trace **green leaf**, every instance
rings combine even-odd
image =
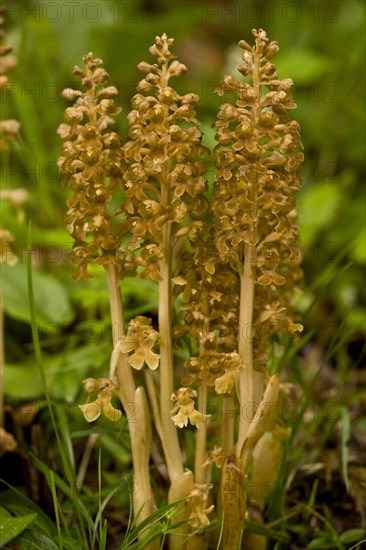
[[[54,526],[50,519],[46,515],[47,519],[45,522],[44,517],[45,515],[39,507],[35,505],[35,507],[33,508],[29,506],[18,504],[10,504],[4,503],[4,505],[9,512],[13,515],[17,517],[24,516],[33,512],[37,512],[37,516],[32,525],[33,530],[37,530],[37,532],[43,532],[46,534],[51,536],[54,531]],[[2,501],[3,499],[3,492],[2,494]]]
[[[339,537],[340,542],[343,544],[361,543],[366,536],[366,530],[361,528],[353,528],[355,529],[350,529],[341,534]]]
[[[63,535],[62,538],[62,546],[63,550],[83,550],[82,545],[77,540],[73,539],[70,538]]]
[[[319,549],[334,548],[334,543],[330,542],[329,539],[323,538],[317,538],[310,542],[307,547],[309,549]]]
[[[18,516],[21,515],[25,515],[28,513],[36,513],[37,517],[33,526],[37,526],[41,529],[45,531],[46,534],[52,535],[55,531],[55,527],[49,516],[25,494],[20,490],[10,485],[5,480],[0,480],[4,484],[10,489],[1,492],[1,500],[5,508]]]
[[[26,529],[34,520],[37,516],[37,514],[29,514],[25,516],[19,517],[12,517],[4,508],[0,508],[0,547],[4,546],[7,543],[12,540],[18,535]]]
[[[331,183],[320,183],[305,190],[299,197],[299,216],[301,241],[308,246],[314,241],[318,232],[333,220],[341,203],[342,197],[342,193],[338,186]]]
[[[99,341],[84,345],[77,348],[71,346],[61,355],[45,360],[46,377],[49,382],[50,391],[53,397],[69,401],[74,401],[82,386],[82,382],[91,371],[91,368],[95,368],[107,363],[110,351],[108,347],[109,343],[102,336],[101,331],[95,331],[95,339]],[[98,328],[97,323],[93,323]]]
[[[68,324],[72,321],[74,314],[67,293],[63,286],[55,277],[41,272],[33,268],[33,274],[35,303],[37,322],[43,324],[47,323]],[[26,265],[20,262],[12,267],[5,265],[2,266],[2,275],[4,298],[4,308],[6,313],[10,316],[18,320],[25,322],[30,323],[29,303],[27,285],[27,274]]]
[[[82,386],[82,381],[87,375],[91,368],[101,365],[108,355],[108,347],[104,343],[100,342],[97,344],[93,343],[77,348],[71,348],[61,355],[49,357],[44,362],[46,380],[52,397],[56,399],[60,399],[72,403]],[[44,393],[42,382],[38,366],[32,362],[26,363],[24,362],[20,364],[6,364],[4,375],[5,381],[5,389],[6,395],[14,399],[24,400],[29,399],[35,399],[41,397]]]
[[[137,526],[133,525],[131,526],[132,530],[126,530],[128,531],[122,545],[121,550],[128,548],[135,549],[135,545],[130,544],[138,539],[139,535],[144,533],[148,529],[152,529],[155,523],[160,522],[164,517],[168,517],[184,500],[180,500],[170,504],[163,506],[154,512],[146,518],[140,523]],[[143,548],[144,541],[136,543],[138,549]],[[186,523],[186,519],[181,522],[174,523],[175,529],[178,525]],[[155,537],[155,531],[154,534]]]
[[[275,540],[278,540],[284,543],[288,542],[289,538],[287,534],[283,532],[272,529],[263,525],[251,522],[246,519],[245,526],[245,531],[249,533],[254,533],[263,536],[267,538],[271,538]]]
[[[4,508],[0,507],[0,520],[1,522],[10,518],[12,518],[11,514],[6,510]]]
[[[26,531],[16,538],[15,542],[20,545],[22,550],[58,550],[58,546],[47,536],[34,530],[27,529]]]
[[[353,242],[352,245],[352,251],[351,253],[354,260],[359,263],[364,264],[366,263],[366,228],[365,227]]]
[[[22,400],[22,401],[35,399],[43,394],[43,389],[41,377],[37,365],[33,364],[26,364],[18,365],[13,365],[7,364],[4,371],[5,389],[5,394],[10,398]]]

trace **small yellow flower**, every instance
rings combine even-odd
[[[159,364],[160,355],[153,352],[152,349],[159,337],[159,333],[151,327],[151,319],[142,316],[138,316],[130,321],[127,333],[120,341],[119,346],[121,353],[127,353],[134,350],[136,352],[129,356],[128,357],[128,363],[137,370],[141,370],[145,362],[151,370],[156,370]]]
[[[222,468],[224,464],[225,460],[224,454],[222,448],[222,447],[213,446],[215,447],[209,451],[209,457],[204,464],[204,465],[208,465],[214,462],[217,468]]]
[[[235,380],[239,374],[240,356],[235,352],[225,354],[223,364],[225,371],[223,375],[219,377],[215,380],[215,390],[217,394],[231,393]]]
[[[189,388],[182,387],[177,392],[173,393],[171,398],[176,404],[171,413],[177,413],[172,418],[174,424],[181,428],[188,425],[188,419],[192,425],[196,425],[198,427],[203,423],[207,421],[211,415],[207,415],[199,412],[194,407],[195,404],[193,398],[197,396],[197,392]]]
[[[207,506],[209,490],[212,488],[212,484],[196,484],[190,495],[190,499],[191,513],[189,517],[189,522],[192,527],[196,528],[207,527],[210,523],[208,516],[214,509],[214,505]]]
[[[111,400],[113,395],[117,389],[117,384],[112,380],[103,378],[99,379],[88,378],[84,382],[85,389],[90,395],[86,403],[79,406],[85,418],[88,422],[93,422],[100,416],[102,411],[108,419],[114,422],[118,421],[121,417],[122,414],[120,410],[116,409],[112,406]],[[96,401],[89,402],[90,397],[96,393],[98,393]]]
[[[303,326],[302,324],[298,323],[291,323],[288,325],[288,329],[291,333],[298,332],[302,332],[304,327]]]

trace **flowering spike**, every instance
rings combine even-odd
[[[121,176],[123,166],[119,136],[109,128],[114,124],[113,117],[122,110],[114,104],[117,91],[116,87],[104,87],[109,75],[102,67],[101,59],[94,59],[92,52],[84,56],[85,71],[78,67],[74,68],[74,73],[82,82],[83,91],[68,88],[63,91],[63,97],[75,103],[64,111],[66,123],[59,125],[58,132],[64,142],[61,156],[58,162],[59,168],[64,177],[62,183],[73,191],[73,195],[67,202],[69,209],[66,216],[67,229],[75,241],[73,247],[73,260],[79,264],[73,278],[91,277],[87,270],[87,264],[93,262],[101,264],[118,263],[121,227],[112,229],[116,213],[110,213],[110,205],[113,191],[117,188],[117,181]]]

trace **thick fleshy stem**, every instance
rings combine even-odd
[[[164,256],[159,263],[159,270],[161,278],[159,282],[159,312],[160,356],[160,407],[162,430],[164,442],[164,449],[167,454],[167,464],[170,478],[172,482],[177,475],[183,474],[183,463],[178,438],[177,429],[171,418],[171,414],[172,404],[171,399],[174,389],[174,369],[172,343],[171,292],[171,256],[172,252],[171,239],[171,225],[168,221],[162,229],[162,248]],[[169,205],[169,194],[168,183],[162,173],[162,180],[161,198],[163,207]]]
[[[253,323],[255,280],[254,264],[256,257],[257,223],[258,208],[257,207],[257,190],[256,186],[257,182],[253,180],[252,195],[254,230],[254,245],[245,244],[244,251],[244,265],[240,275],[240,299],[239,322],[238,347],[241,364],[239,387],[240,403],[240,411],[246,411],[245,415],[241,412],[239,422],[239,432],[237,449],[239,449],[249,428],[249,425],[254,415],[254,402],[256,393],[254,386],[255,382],[253,364]],[[251,115],[251,125],[255,134],[257,128],[260,114],[260,76],[259,72],[260,52],[256,50],[253,53],[254,58],[253,69],[253,87],[257,96],[256,102]]]
[[[118,395],[125,410],[132,406],[136,414],[127,416],[131,440],[131,447],[134,472],[133,500],[134,506],[134,514],[140,523],[155,511],[155,505],[150,480],[149,459],[152,440],[151,419],[148,405],[144,389],[140,386],[136,389],[131,368],[127,362],[126,355],[121,353],[118,358],[117,369],[117,375],[119,382]],[[124,334],[124,313],[116,265],[108,263],[105,267],[107,276],[112,323],[113,345],[115,349],[119,341]],[[146,548],[153,550],[159,550],[159,541],[152,541]],[[140,537],[146,536],[145,531]]]
[[[203,422],[197,429],[196,436],[195,468],[195,483],[204,483],[208,481],[207,477],[209,473],[207,465],[204,465],[206,461],[207,426],[207,422]],[[207,384],[204,380],[198,387],[198,409],[204,417],[207,412],[207,407],[208,389]],[[203,324],[203,335],[206,335],[209,331],[209,322],[208,320],[209,306],[207,298],[202,305],[202,311],[205,316],[205,320]],[[199,347],[200,356],[204,354],[204,346],[201,340]]]

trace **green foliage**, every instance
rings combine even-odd
[[[0,547],[4,546],[7,542],[11,541],[27,528],[34,520],[37,516],[35,514],[31,514],[23,516],[13,517],[4,508],[0,508]]]
[[[36,314],[38,323],[47,324],[45,323],[66,324],[70,324],[73,318],[73,312],[67,292],[62,284],[53,276],[34,270],[35,300]],[[30,321],[28,294],[26,279],[26,265],[19,263],[14,266],[3,265],[2,270],[3,290],[6,296],[5,312],[15,319],[29,323]]]

